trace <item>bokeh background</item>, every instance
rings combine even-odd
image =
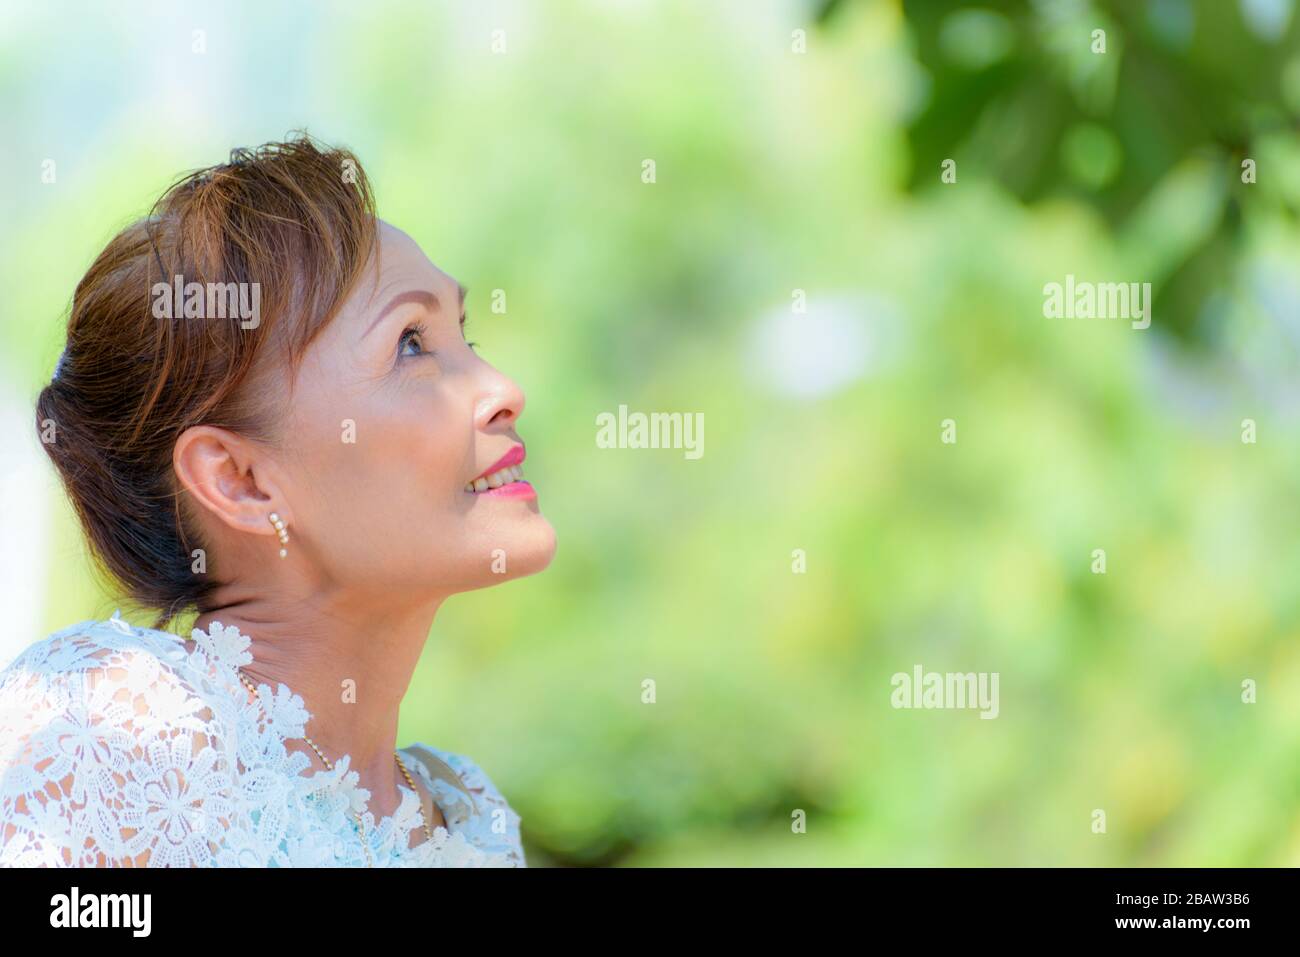
[[[31,401],[54,369],[73,287],[98,250],[181,173],[299,129],[356,151],[375,184],[381,215],[413,234],[438,265],[469,286],[469,336],[526,390],[530,474],[561,544],[546,574],[452,600],[438,618],[402,716],[402,735],[473,756],[521,812],[530,865],[1300,865],[1300,377],[1300,14],[1292,0],[1051,0],[968,4],[887,0],[816,2],[81,3],[0,1],[0,658],[54,629],[128,606],[94,582],[72,514],[32,432]],[[890,677],[919,663],[928,671],[999,672],[1000,714],[892,709]],[[705,413],[705,453],[596,448],[595,417],[618,408]],[[1043,285],[1065,278],[1154,284],[1151,328],[1120,320],[1043,318]],[[507,292],[506,314],[490,312],[492,289]],[[942,420],[956,421],[957,443],[940,442]]]

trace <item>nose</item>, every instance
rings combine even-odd
[[[525,397],[523,391],[512,379],[489,366],[490,371],[487,390],[478,403],[476,413],[476,426],[484,430],[507,430],[513,428],[522,413],[525,403]]]

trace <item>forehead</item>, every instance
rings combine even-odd
[[[445,309],[456,310],[459,297],[459,282],[433,264],[415,240],[403,231],[380,219],[376,235],[377,246],[365,274],[347,305],[346,312],[363,315],[382,309],[392,296],[405,291],[421,290],[433,292]]]

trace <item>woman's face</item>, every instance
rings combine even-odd
[[[511,467],[527,474],[518,424],[525,400],[519,386],[477,355],[463,337],[463,291],[457,282],[434,266],[409,235],[381,221],[378,232],[379,271],[368,270],[333,322],[313,341],[299,369],[276,458],[283,471],[291,554],[297,548],[328,582],[397,590],[418,598],[477,588],[544,569],[555,552],[555,531],[540,512],[536,492],[527,481],[516,481]]]

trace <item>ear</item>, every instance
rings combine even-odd
[[[287,524],[292,522],[289,508],[281,492],[278,470],[273,462],[258,445],[235,433],[218,427],[202,425],[189,428],[178,437],[173,450],[173,468],[181,485],[201,507],[214,517],[236,531],[258,534],[275,534],[276,530],[268,520],[270,512],[277,512]]]

